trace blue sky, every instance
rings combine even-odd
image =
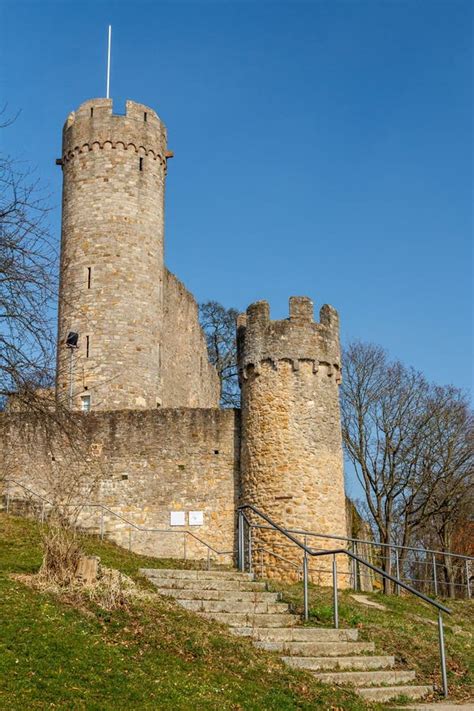
[[[153,106],[168,127],[169,145],[175,153],[167,182],[166,261],[200,300],[214,299],[241,309],[260,297],[270,300],[273,318],[286,317],[288,295],[310,294],[318,306],[327,301],[340,310],[343,340],[358,338],[382,344],[392,355],[423,371],[431,380],[470,388],[472,373],[472,6],[468,0],[282,2],[179,2],[28,2],[3,0],[0,16],[1,97],[12,113],[22,110],[15,124],[1,132],[2,149],[33,163],[51,196],[53,229],[59,240],[61,172],[53,163],[60,154],[62,125],[67,115],[85,99],[105,95],[106,24],[113,24],[112,97],[119,112],[127,97]]]

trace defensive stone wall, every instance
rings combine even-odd
[[[161,386],[163,407],[219,407],[220,387],[217,371],[209,362],[205,337],[199,322],[198,306],[193,296],[175,275],[165,269],[164,280],[163,343],[160,369],[162,381]]]
[[[69,489],[62,492],[67,498],[73,490],[72,503],[83,497],[90,503],[102,503],[118,514],[142,527],[165,529],[173,533],[139,533],[111,514],[106,513],[103,522],[107,535],[120,544],[150,555],[206,559],[207,550],[195,537],[184,535],[183,531],[190,531],[219,550],[229,552],[215,560],[230,563],[235,542],[235,512],[238,494],[239,444],[239,411],[210,409],[160,409],[149,411],[118,411],[74,415],[79,428],[66,436],[64,431],[31,416],[13,413],[0,415],[0,470],[5,478],[14,479],[49,498],[59,496],[60,481],[67,482],[72,473]],[[100,510],[86,506],[79,517],[83,524],[100,530]],[[171,526],[171,512],[184,514],[185,525]],[[10,489],[11,498],[26,499],[25,491],[13,485]],[[195,512],[196,525],[191,525],[190,512]]]

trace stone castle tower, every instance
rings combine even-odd
[[[57,395],[73,409],[94,410],[149,409],[159,406],[212,406],[218,403],[218,382],[208,364],[202,334],[198,333],[197,312],[188,319],[179,343],[179,314],[170,314],[165,324],[164,291],[168,290],[168,303],[179,302],[178,312],[186,314],[191,305],[182,303],[188,293],[164,267],[164,197],[167,160],[173,153],[168,152],[166,128],[155,112],[147,106],[127,100],[125,115],[113,115],[112,99],[93,99],[82,104],[77,111],[70,114],[64,126],[61,164],[63,173],[62,229],[58,337]],[[68,348],[65,341],[70,332],[79,333],[78,348]],[[185,340],[190,331],[197,331],[194,343]],[[200,384],[192,383],[195,370],[200,372]],[[178,392],[183,382],[190,384],[187,392]]]
[[[252,304],[238,320],[238,364],[242,390],[241,479],[242,501],[253,504],[286,528],[346,536],[342,446],[338,392],[341,376],[338,313],[327,304],[320,310],[320,323],[314,322],[312,301],[305,297],[291,297],[289,320],[271,321],[268,303],[263,301]],[[322,538],[308,543],[316,547],[326,547]],[[281,561],[267,560],[267,568],[278,563],[281,568]],[[299,553],[293,549],[287,555],[291,555]]]
[[[253,303],[237,323],[238,365],[242,394],[241,411],[219,408],[219,379],[215,368],[209,363],[205,337],[200,324],[196,300],[164,264],[164,194],[168,152],[166,128],[153,109],[127,100],[125,115],[114,115],[111,99],[92,99],[82,104],[65,122],[62,147],[63,199],[56,396],[72,410],[92,412],[81,420],[88,438],[88,452],[77,478],[86,476],[89,455],[104,468],[97,502],[106,502],[115,512],[151,529],[168,530],[200,534],[186,554],[201,557],[200,538],[231,557],[235,544],[236,509],[240,503],[253,504],[283,527],[346,536],[342,449],[338,389],[341,377],[338,314],[331,306],[322,306],[319,323],[314,321],[312,301],[305,297],[291,297],[289,319],[272,322],[267,301]],[[134,539],[135,550],[165,557],[183,555],[183,536],[145,537]],[[28,463],[30,449],[26,447],[24,461],[15,456],[16,476],[34,472],[36,486],[49,481],[53,458],[49,438],[32,468]],[[281,575],[280,538],[260,533],[268,553],[262,562],[268,575]],[[301,568],[301,550],[295,548],[282,557],[293,558],[293,570]],[[109,535],[122,543],[123,527],[112,520]],[[325,539],[316,539],[314,547],[326,546]]]

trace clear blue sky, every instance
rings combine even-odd
[[[32,161],[50,193],[53,205],[52,226],[59,240],[61,172],[54,164],[61,150],[61,128],[67,114],[86,99],[105,95],[106,26],[113,24],[112,97],[119,112],[127,97],[154,107],[168,127],[170,148],[175,151],[167,182],[166,261],[200,300],[214,299],[241,309],[259,298],[270,300],[273,318],[286,317],[288,295],[310,294],[318,306],[327,301],[340,310],[344,341],[357,338],[383,344],[391,354],[425,372],[430,379],[467,388],[471,386],[472,364],[472,3],[468,0],[282,2],[142,2],[28,2],[3,0],[0,12],[1,96],[13,114],[21,108],[19,119],[2,133],[2,147],[15,156]]]

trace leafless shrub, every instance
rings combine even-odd
[[[82,551],[74,529],[70,526],[68,521],[61,520],[50,525],[42,532],[41,541],[43,553],[43,559],[38,578],[45,583],[62,587],[70,585],[73,580]]]

